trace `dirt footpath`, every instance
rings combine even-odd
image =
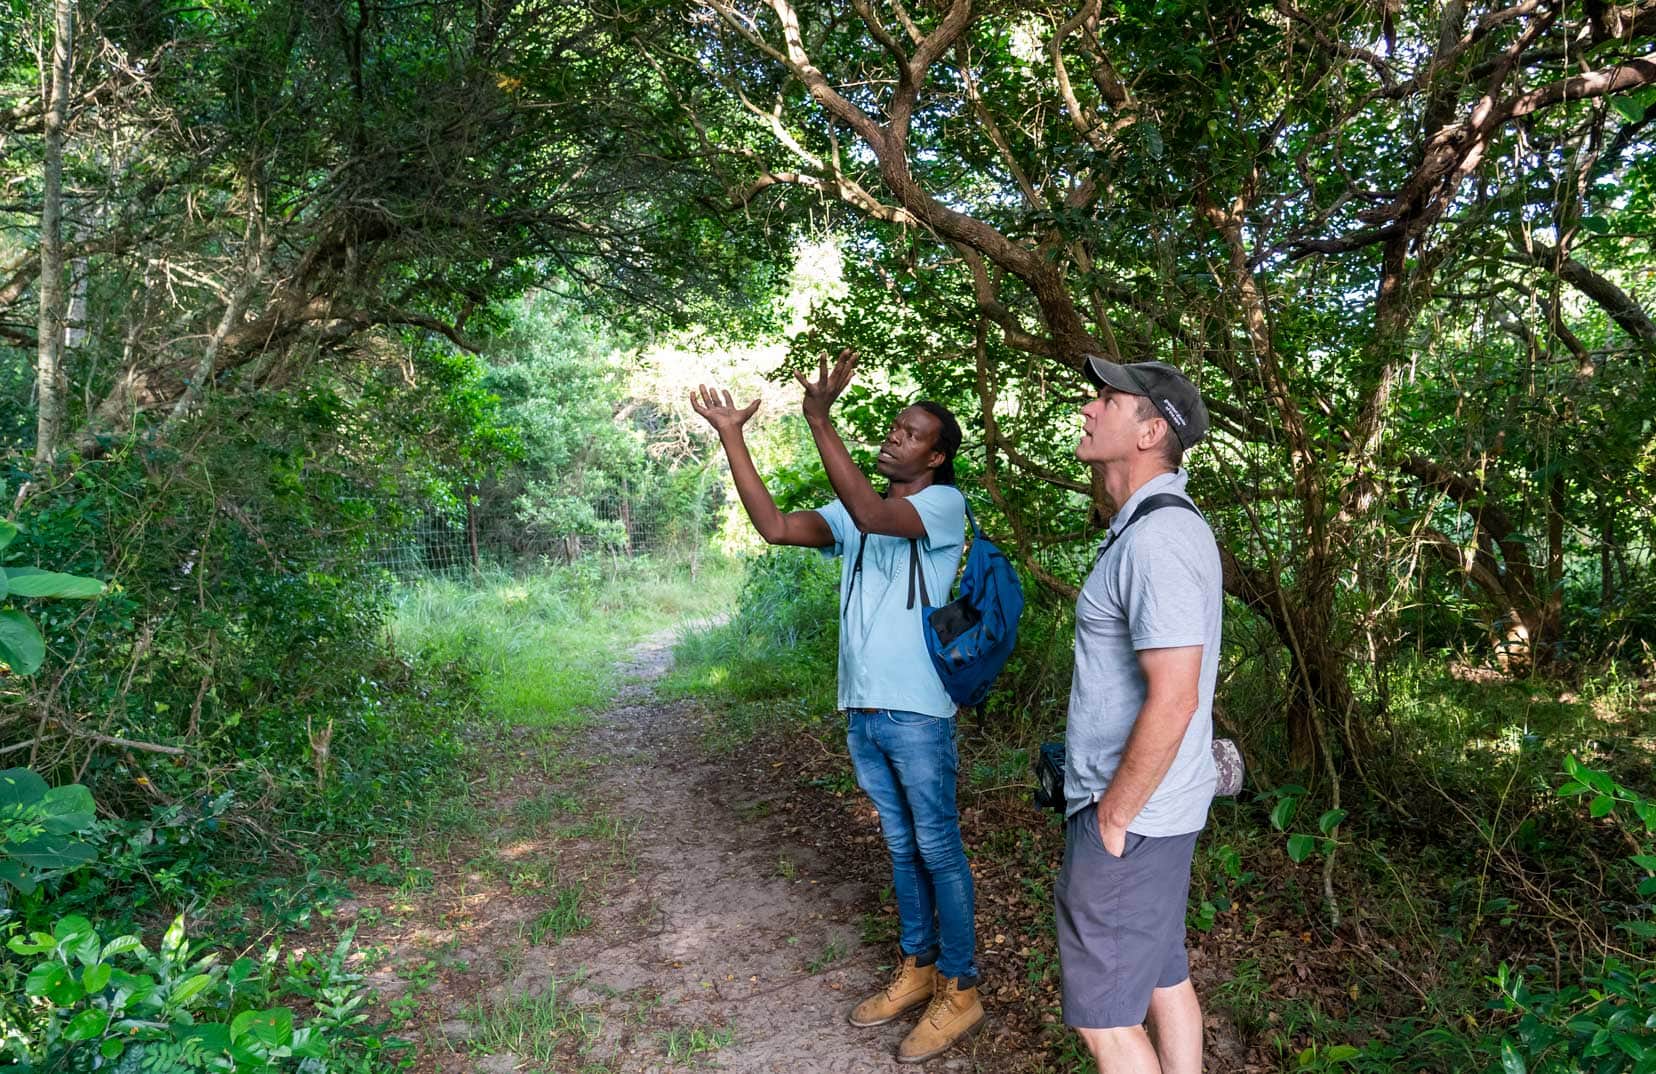
[[[628,682],[608,710],[583,729],[560,737],[506,729],[484,751],[497,761],[475,785],[471,829],[410,863],[402,883],[361,894],[344,909],[385,1017],[417,1043],[416,1072],[553,1071],[566,1074],[628,1074],[699,1069],[816,1074],[910,1070],[891,1058],[910,1021],[859,1031],[844,1021],[850,1006],[885,981],[894,949],[895,915],[881,902],[884,855],[872,809],[854,817],[850,793],[840,811],[857,832],[827,832],[797,811],[798,767],[755,753],[710,758],[698,739],[711,716],[691,702],[659,702],[650,685],[671,666],[669,634],[637,648],[622,671]],[[935,1071],[1004,1071],[989,1031],[922,1068]],[[857,862],[848,877],[833,860]]]

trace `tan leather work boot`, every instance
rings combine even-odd
[[[908,1010],[931,999],[937,975],[934,965],[917,966],[915,956],[904,956],[894,971],[891,980],[882,991],[862,1001],[850,1013],[848,1019],[851,1025],[862,1028],[884,1025]]]
[[[901,1043],[896,1058],[902,1063],[919,1063],[934,1057],[974,1032],[983,1024],[985,1017],[976,986],[960,988],[959,979],[939,977],[930,1002],[918,1024]]]

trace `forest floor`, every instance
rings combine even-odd
[[[402,861],[401,882],[362,889],[339,909],[338,924],[352,926],[383,1016],[417,1044],[413,1069],[424,1074],[523,1071],[623,1074],[701,1069],[818,1074],[902,1070],[891,1057],[910,1020],[867,1031],[845,1022],[848,1007],[884,982],[894,953],[895,909],[885,898],[887,865],[874,811],[849,783],[844,761],[807,734],[758,741],[734,750],[711,747],[707,733],[719,716],[693,701],[659,699],[651,686],[671,665],[671,633],[645,641],[624,663],[622,689],[607,709],[576,730],[506,728],[479,748],[471,826],[433,837]],[[1072,1036],[1056,1027],[1055,967],[1050,965],[1050,893],[1030,858],[1055,856],[1060,844],[1031,817],[998,818],[967,809],[962,816],[978,882],[979,938],[989,1022],[976,1037],[924,1066],[936,1071],[1082,1070]],[[1209,1014],[1209,1070],[1253,1070],[1227,1021]],[[1191,958],[1199,991],[1210,983],[1217,960],[1198,947]]]

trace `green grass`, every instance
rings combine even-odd
[[[525,939],[533,946],[540,946],[550,942],[558,942],[590,926],[591,918],[582,910],[582,903],[586,893],[581,885],[559,887],[554,896],[554,905],[539,915],[524,928]]]
[[[605,705],[619,685],[614,667],[631,646],[664,628],[717,615],[733,605],[741,572],[731,561],[704,556],[694,579],[687,563],[675,560],[588,560],[523,576],[488,571],[473,579],[431,578],[408,585],[399,595],[393,630],[399,646],[421,660],[463,668],[480,695],[482,711],[508,725],[566,728],[580,726],[591,711]]]
[[[663,1034],[662,1043],[668,1063],[697,1063],[705,1061],[705,1057],[731,1044],[734,1039],[734,1031],[728,1027],[709,1029],[698,1027],[676,1028]]]
[[[474,1026],[471,1047],[481,1054],[509,1053],[540,1063],[551,1063],[570,1050],[583,1052],[596,1041],[602,1025],[595,1016],[559,999],[554,981],[540,996],[517,995],[501,1001],[479,1003],[470,1010],[465,1019]]]

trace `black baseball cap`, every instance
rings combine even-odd
[[[1085,357],[1083,371],[1094,385],[1148,398],[1168,423],[1183,449],[1189,449],[1203,437],[1209,428],[1209,415],[1198,390],[1179,370],[1163,362],[1147,361],[1128,364],[1116,364],[1091,355]]]

